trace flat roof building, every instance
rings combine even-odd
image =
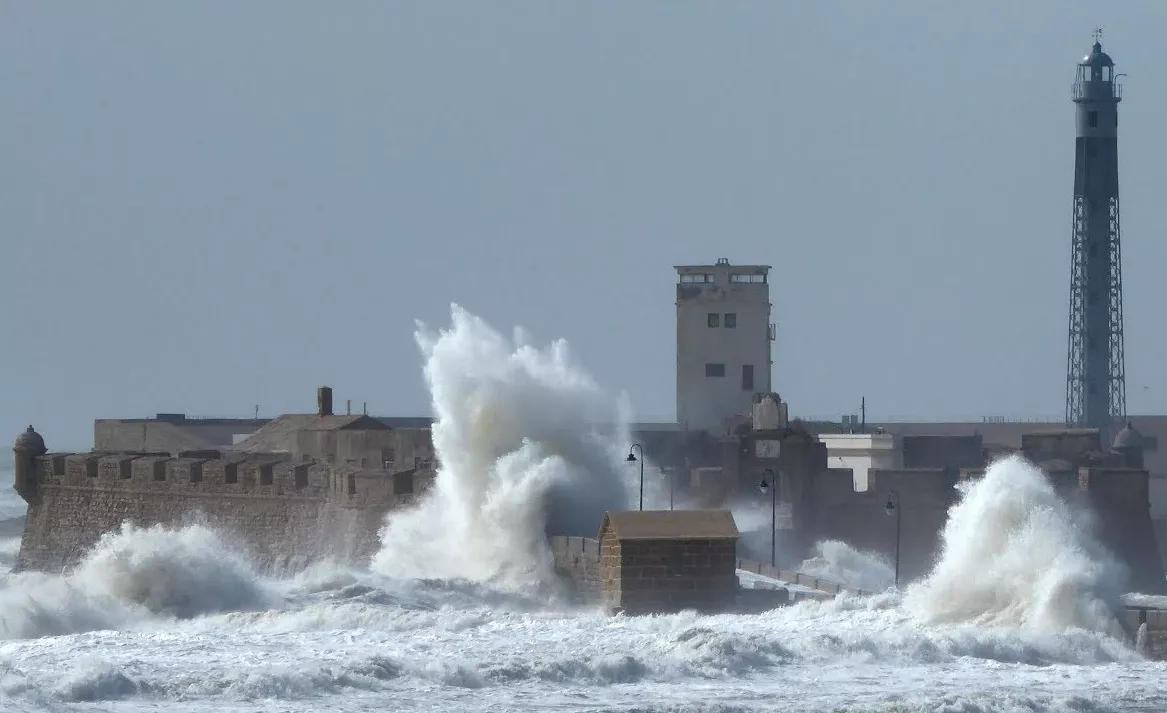
[[[731,418],[750,414],[754,394],[771,392],[771,344],[775,336],[769,293],[769,265],[732,265],[724,258],[711,265],[676,266],[677,274],[677,419],[683,428],[721,433]]]

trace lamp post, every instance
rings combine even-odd
[[[902,511],[900,497],[897,491],[891,490],[889,493],[887,502],[884,509],[889,516],[895,516],[896,520],[895,561],[895,568],[894,581],[895,587],[898,591],[900,564],[901,522],[901,515]]]
[[[771,560],[771,566],[776,568],[776,507],[778,487],[777,480],[775,473],[772,469],[767,469],[763,471],[763,478],[758,487],[760,491],[764,494],[769,490],[772,496]]]
[[[636,443],[631,446],[625,462],[634,463],[639,461],[634,452],[636,448],[640,448],[640,477],[639,500],[639,510],[643,512],[644,486],[644,454],[643,445]]]

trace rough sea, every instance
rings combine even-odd
[[[757,615],[614,617],[564,604],[551,577],[543,530],[598,524],[597,511],[626,504],[636,482],[623,463],[627,433],[598,432],[589,424],[617,422],[629,409],[601,391],[560,342],[540,347],[520,332],[509,339],[455,307],[451,326],[435,334],[419,326],[418,339],[438,421],[434,435],[443,469],[428,501],[387,521],[381,551],[368,568],[328,562],[288,580],[263,578],[211,528],[125,528],[104,538],[76,570],[62,574],[8,573],[18,542],[11,522],[0,525],[0,709],[28,711],[667,711],[706,712],[769,711],[983,713],[1167,711],[1167,664],[1142,661],[1119,639],[1111,612],[1123,598],[1122,573],[1089,534],[1089,524],[1065,508],[1036,469],[1019,460],[997,462],[951,511],[942,552],[932,574],[899,593],[800,604]],[[857,586],[886,588],[888,563],[840,543],[827,542],[804,567]],[[21,515],[24,506],[11,490],[11,470],[0,472],[0,523]],[[742,510],[738,525],[750,536],[768,540],[767,519]],[[649,479],[649,503],[668,502],[658,477]]]

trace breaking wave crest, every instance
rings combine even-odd
[[[987,626],[1004,626],[1052,632],[1080,629],[1118,636],[1122,634],[1113,612],[1120,606],[1125,573],[1114,557],[1095,540],[1084,517],[1073,512],[1039,468],[1019,457],[1013,456],[992,463],[981,480],[962,486],[960,501],[951,508],[942,535],[942,554],[929,576],[908,590],[905,603],[922,620],[930,623],[961,622]]]
[[[278,600],[246,564],[211,529],[198,525],[172,529],[160,526],[141,529],[127,523],[117,532],[106,533],[74,571],[61,575],[30,572],[0,577],[0,639],[40,637],[128,626],[158,617],[183,619],[210,613],[262,608]]]
[[[523,586],[553,582],[546,534],[594,535],[605,509],[623,509],[628,502],[628,469],[622,461],[628,439],[619,408],[574,360],[563,340],[536,347],[520,329],[509,340],[485,322],[453,304],[450,327],[435,334],[419,323],[416,339],[425,359],[424,373],[430,389],[435,415],[432,437],[439,468],[434,487],[414,510],[390,514],[382,531],[382,548],[373,561],[373,569],[387,576],[461,578]]]

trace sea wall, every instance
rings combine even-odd
[[[737,558],[737,569],[784,582],[816,590],[826,596],[832,596],[842,594],[862,596],[868,596],[873,593],[861,589],[846,587],[835,582],[815,576],[771,566],[767,564],[745,559]],[[796,593],[791,598],[793,602],[804,597]]]
[[[119,529],[124,521],[140,526],[208,523],[263,570],[279,573],[294,571],[317,559],[334,558],[362,561],[379,547],[378,530],[387,510],[410,505],[427,480],[415,471],[398,472],[285,461],[275,456],[238,458],[211,451],[170,455],[131,453],[47,454],[34,459],[30,486],[24,494],[29,507],[16,568],[55,571],[75,565],[103,534]]]
[[[601,596],[600,552],[598,539],[573,536],[556,536],[551,539],[555,571],[571,585],[577,598],[584,602],[598,602]]]
[[[1147,658],[1160,661],[1167,660],[1167,610],[1146,607],[1130,606],[1120,613],[1120,622],[1138,652]]]

